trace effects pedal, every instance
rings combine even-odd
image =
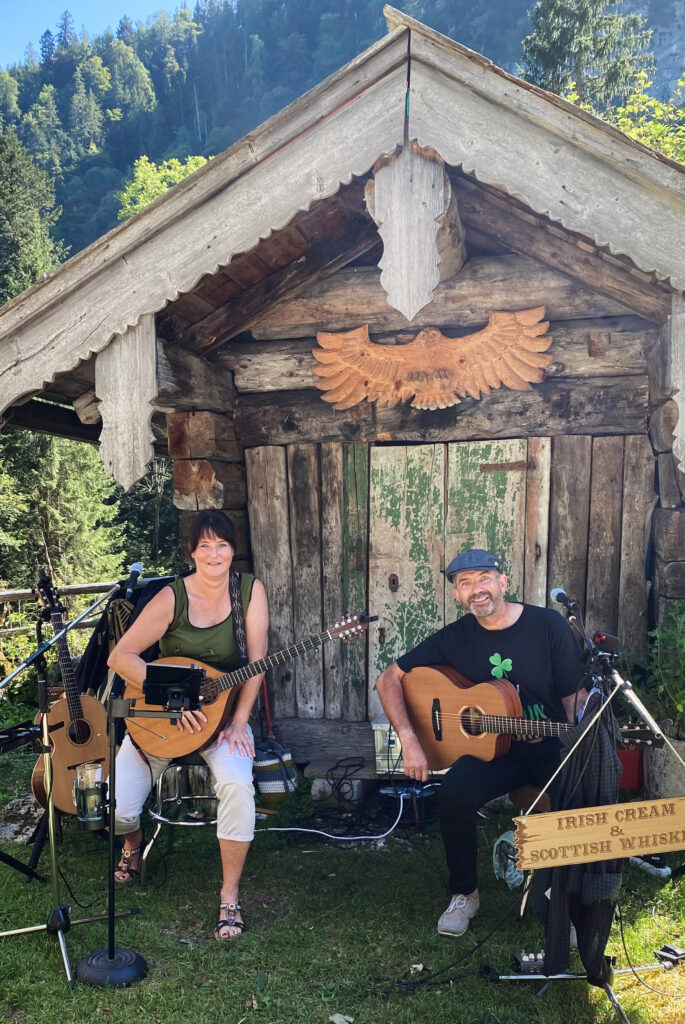
[[[545,955],[544,951],[534,952],[528,952],[522,951],[514,955],[514,966],[518,973],[526,975],[544,975],[544,963]]]

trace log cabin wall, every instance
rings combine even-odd
[[[341,271],[314,295],[282,303],[279,316],[260,324],[255,340],[234,342],[217,356],[222,368],[234,374],[235,398],[232,415],[213,417],[208,441],[172,441],[172,437],[206,437],[205,413],[170,416],[169,436],[180,500],[195,508],[213,504],[246,519],[244,559],[266,583],[271,609],[270,650],[278,650],[329,625],[341,612],[366,608],[380,617],[366,638],[344,647],[336,642],[272,672],[269,683],[274,717],[299,760],[372,753],[369,723],[379,710],[373,684],[377,673],[406,647],[455,616],[454,603],[440,571],[460,546],[479,543],[500,548],[511,567],[510,595],[544,605],[551,586],[561,586],[580,601],[590,628],[617,633],[627,651],[644,653],[647,630],[649,524],[654,510],[657,461],[649,437],[650,409],[662,409],[653,384],[651,403],[648,363],[660,360],[658,327],[588,290],[587,296],[552,279],[552,362],[545,381],[528,392],[497,391],[479,401],[468,399],[452,409],[421,413],[405,405],[387,410],[365,402],[345,412],[335,412],[313,387],[313,326],[342,328],[350,316],[337,318],[336,304],[353,293],[355,271]],[[428,463],[431,482],[414,489],[415,504],[407,500],[406,484]],[[524,307],[538,295],[528,282],[520,299],[509,291],[508,308]],[[378,316],[374,340],[388,340],[396,327]],[[403,488],[400,520],[388,526],[388,507]],[[502,256],[519,282],[527,261]],[[464,333],[464,322],[449,322],[446,311],[441,328],[447,334]]]

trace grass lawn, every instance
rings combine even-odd
[[[479,974],[483,964],[508,974],[515,951],[541,949],[545,937],[529,909],[519,918],[520,892],[495,879],[491,861],[492,843],[511,824],[506,814],[494,813],[481,828],[481,910],[468,933],[458,940],[438,936],[435,922],[448,901],[441,843],[433,824],[422,837],[410,823],[382,844],[327,844],[312,837],[273,833],[256,836],[244,874],[242,898],[248,930],[236,941],[219,943],[212,936],[218,912],[219,856],[212,828],[176,829],[175,848],[145,886],[116,886],[117,910],[138,906],[141,914],[116,921],[116,944],[139,951],[148,962],[149,976],[128,989],[68,988],[57,939],[43,932],[0,939],[0,1005],[5,1022],[53,1021],[84,1024],[100,1019],[109,1024],[324,1024],[337,1014],[361,1024],[452,1024],[463,1021],[493,1024],[612,1022],[618,1018],[605,994],[581,981],[556,981],[540,996],[538,982],[491,984]],[[665,882],[626,865],[621,901],[625,942],[633,964],[653,962],[653,951],[668,942],[685,947],[685,881]],[[77,831],[75,818],[64,818],[64,840],[58,848],[58,865],[74,895],[60,882],[61,903],[72,905],[73,919],[106,911],[108,844],[97,835]],[[653,993],[631,976],[617,978],[613,986],[630,1021],[669,1024],[685,1021],[685,967],[643,976]],[[19,874],[0,863],[0,930],[44,923],[53,901],[50,884],[24,883]],[[17,750],[3,757],[1,799],[27,794],[35,754]],[[81,958],[108,945],[106,921],[72,928],[65,938],[74,972]],[[449,983],[404,990],[395,982],[420,981],[431,970]],[[616,923],[607,952],[617,955],[619,968],[628,966]],[[289,822],[312,807],[300,791],[286,814]],[[28,847],[12,842],[2,848],[26,862]],[[685,860],[685,852],[667,857],[673,868]],[[38,870],[50,871],[47,846]],[[424,964],[424,972],[410,973],[415,964]],[[384,831],[384,820],[378,819],[376,833]]]

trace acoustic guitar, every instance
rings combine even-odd
[[[531,720],[523,717],[520,699],[515,687],[505,679],[495,679],[475,685],[450,666],[417,667],[403,676],[402,685],[408,716],[428,761],[429,770],[436,772],[450,767],[459,757],[469,754],[487,762],[508,753],[512,736],[537,738],[559,736],[579,729],[577,724],[544,720]],[[625,743],[663,745],[647,727],[626,726],[621,729],[621,738]]]
[[[66,814],[76,814],[72,791],[72,785],[77,767],[86,761],[102,764],[103,779],[107,777],[109,751],[106,708],[99,700],[79,693],[68,645],[65,636],[56,641],[65,696],[52,705],[47,714],[52,763],[52,785],[55,808]],[[39,599],[50,615],[51,623],[56,635],[63,630],[62,613],[64,609],[58,602],[51,580],[45,572],[41,572],[37,587]],[[31,783],[35,799],[47,809],[44,761],[41,755],[34,768]],[[40,721],[40,712],[34,720],[37,725]]]
[[[274,666],[282,664],[317,649],[327,642],[337,638],[345,642],[358,636],[367,629],[370,619],[366,614],[345,615],[331,627],[290,647],[227,673],[189,658],[174,656],[160,659],[152,663],[202,668],[206,676],[201,684],[202,710],[207,719],[200,733],[179,730],[168,718],[132,717],[125,719],[132,740],[146,753],[160,758],[176,758],[206,747],[215,740],[230,715],[238,688],[242,683]],[[142,688],[127,682],[124,699],[134,699],[143,710],[151,712],[164,710],[162,706],[142,702]]]

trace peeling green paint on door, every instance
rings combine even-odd
[[[445,448],[441,444],[409,447],[372,448],[370,466],[369,606],[372,613],[379,616],[378,624],[371,629],[369,640],[369,717],[373,718],[381,708],[373,688],[377,675],[404,651],[417,643],[444,623],[444,602],[441,571],[444,561],[444,514]]]
[[[527,441],[518,439],[448,444],[447,463],[447,496],[445,546],[448,561],[460,551],[472,547],[489,549],[503,558],[509,577],[508,597],[521,600],[523,595],[524,544]],[[451,595],[451,587],[446,582],[446,621],[452,621],[458,614]]]

